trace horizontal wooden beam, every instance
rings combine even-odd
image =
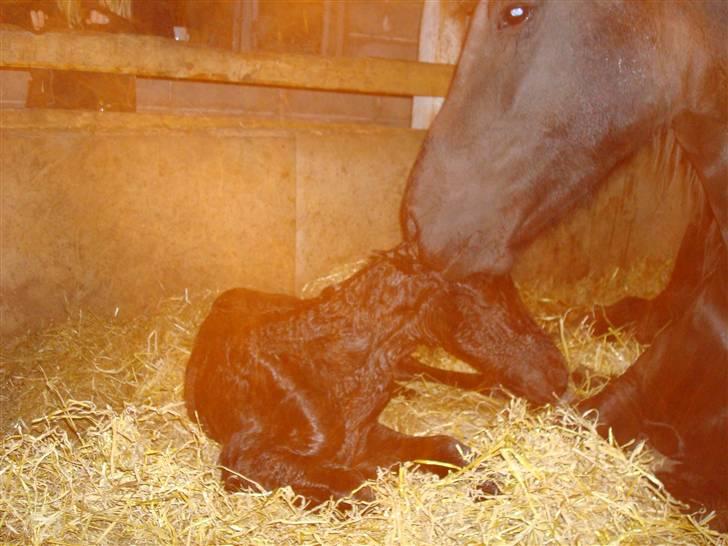
[[[70,131],[91,131],[98,133],[123,131],[127,132],[140,131],[150,135],[160,131],[207,131],[224,130],[225,134],[250,132],[258,136],[266,134],[276,136],[296,132],[324,134],[368,135],[372,134],[391,135],[419,134],[422,139],[426,131],[407,128],[358,123],[340,123],[301,121],[283,118],[267,119],[240,116],[163,114],[140,112],[129,113],[108,111],[104,112],[55,109],[0,109],[0,131],[51,131],[55,130]]]
[[[130,74],[146,77],[195,80],[387,95],[412,96],[445,96],[454,70],[452,65],[422,63],[389,59],[326,57],[306,55],[262,53],[240,53],[186,44],[155,36],[97,33],[53,32],[36,35],[26,31],[3,27],[0,31],[0,66],[10,68],[40,68]]]

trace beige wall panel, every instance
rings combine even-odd
[[[29,72],[20,70],[0,70],[0,108],[24,108],[26,99],[28,84],[30,77]]]
[[[294,142],[292,138],[224,136],[202,132],[146,134],[126,131],[102,134],[83,131],[2,131],[2,276],[0,283],[2,302],[2,332],[13,333],[42,319],[59,317],[76,307],[109,314],[118,306],[121,312],[138,312],[147,303],[154,305],[162,295],[181,293],[185,289],[223,288],[240,285],[292,293],[294,286],[295,217]]]
[[[297,229],[297,262],[296,285],[298,291],[309,281],[326,273],[336,266],[348,263],[366,256],[373,250],[391,248],[401,239],[399,224],[399,206],[409,170],[417,155],[424,133],[406,130],[389,130],[358,133],[300,134],[298,140],[297,171],[298,212]]]
[[[80,308],[105,313],[133,313],[169,294],[178,294],[185,289],[219,289],[243,285],[263,290],[298,293],[305,283],[339,266],[395,245],[400,239],[398,211],[407,176],[423,138],[423,132],[402,129],[273,122],[246,122],[237,118],[219,118],[53,112],[3,112],[0,170],[2,189],[0,216],[0,333],[13,333]],[[675,253],[699,192],[673,141],[663,137],[621,169],[593,200],[525,251],[515,273],[519,281],[560,288],[557,297],[586,302],[592,293],[570,294],[570,285],[586,278],[612,278],[626,284],[631,266],[671,260]],[[626,291],[644,294],[644,285],[625,285]]]

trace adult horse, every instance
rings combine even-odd
[[[653,301],[631,300],[612,309],[626,321],[642,310],[649,310],[653,344],[623,375],[583,406],[597,409],[605,431],[610,426],[620,441],[643,436],[675,462],[659,476],[677,498],[718,511],[714,527],[728,528],[728,206],[728,2],[713,0],[686,2],[603,0],[595,2],[483,0],[476,10],[447,101],[432,126],[410,178],[401,209],[404,237],[418,247],[421,260],[455,280],[475,272],[506,273],[520,249],[582,201],[618,166],[659,131],[672,130],[703,185],[705,216],[687,230],[669,286]]]

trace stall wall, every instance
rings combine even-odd
[[[187,26],[191,44],[230,51],[307,54],[331,58],[342,57],[356,58],[369,57],[417,61],[418,34],[422,0],[224,0],[182,0],[176,2],[175,24]],[[143,112],[173,114],[240,115],[277,119],[281,117],[318,122],[367,123],[400,127],[410,127],[412,97],[337,93],[296,89],[268,88],[207,82],[137,78],[136,92],[137,110]],[[21,70],[0,70],[0,108],[19,108],[25,105],[29,72]]]
[[[354,260],[374,249],[394,245],[399,237],[397,208],[409,167],[423,135],[408,130],[244,122],[237,119],[29,111],[2,113],[0,168],[2,173],[0,303],[2,333],[12,335],[83,308],[102,313],[137,313],[169,294],[237,286],[290,293],[337,264]]]
[[[141,312],[169,295],[239,286],[297,294],[304,284],[333,268],[395,244],[399,241],[398,210],[407,175],[425,133],[418,131],[370,126],[245,122],[238,119],[129,114],[26,111],[2,111],[0,167],[1,179],[0,226],[0,331],[6,338],[82,309],[124,316]],[[599,278],[638,263],[672,259],[696,197],[694,177],[685,167],[669,134],[658,139],[622,169],[597,198],[526,251],[516,271],[519,281],[547,278],[568,285],[591,275]]]

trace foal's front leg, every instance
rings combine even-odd
[[[486,393],[491,393],[499,386],[502,380],[496,372],[485,369],[479,372],[460,372],[442,369],[424,364],[411,356],[406,356],[398,362],[395,376],[398,381],[407,381],[419,376],[427,380],[462,389]]]

